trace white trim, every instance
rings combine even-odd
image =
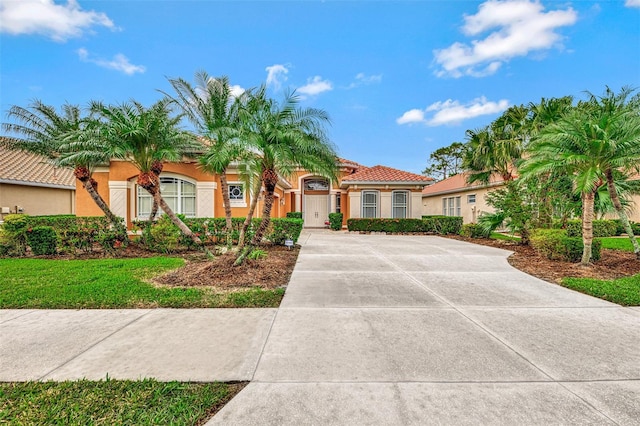
[[[380,191],[378,190],[363,190],[361,192],[360,215],[361,218],[365,218],[364,211],[365,206],[364,205],[364,195],[367,193],[375,193],[376,195],[376,204],[375,206],[376,210],[374,218],[378,218],[381,217],[380,214],[380,206],[381,202]]]
[[[394,198],[396,193],[405,193],[405,202],[404,206],[405,210],[405,214],[403,218],[410,218],[411,208],[410,210],[411,200],[411,192],[407,190],[395,190],[391,192],[391,218],[395,218],[395,209],[396,207]]]
[[[229,197],[230,207],[247,207],[247,186],[245,182],[239,181],[227,181],[227,189],[228,191],[231,185],[238,186],[242,186],[243,198],[242,200],[234,200]]]
[[[214,192],[217,186],[216,182],[208,181],[198,181],[196,184],[196,217],[215,217],[215,211]]]
[[[123,217],[126,221],[127,211],[127,197],[128,181],[108,181],[109,195],[109,207],[113,214],[119,217]]]

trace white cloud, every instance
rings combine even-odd
[[[82,48],[76,50],[81,61],[95,64],[104,68],[116,70],[124,73],[128,75],[132,75],[136,73],[143,73],[147,70],[144,66],[131,64],[125,55],[118,53],[111,60],[107,60],[100,58],[93,58],[86,49]]]
[[[625,2],[625,6],[628,7],[639,7],[640,9],[640,0],[626,0]]]
[[[333,86],[331,82],[327,80],[322,80],[321,76],[316,76],[307,80],[307,84],[297,89],[297,92],[305,95],[309,95],[313,96],[324,92],[333,90]]]
[[[459,101],[450,99],[433,103],[423,110],[419,109],[413,109],[406,112],[396,120],[397,124],[404,124],[421,123],[430,126],[451,125],[460,123],[465,120],[484,115],[496,114],[502,112],[508,108],[509,104],[508,100],[504,99],[497,102],[489,101],[484,97],[480,97],[461,105]],[[430,119],[426,117],[426,113],[434,113]]]
[[[235,98],[243,94],[246,90],[239,85],[231,85],[230,88],[231,92],[231,96]]]
[[[345,88],[349,89],[353,89],[353,88],[365,85],[376,84],[380,83],[382,80],[382,74],[374,75],[367,75],[363,73],[358,73],[355,77],[355,81],[350,84],[350,85]]]
[[[577,13],[571,8],[545,12],[542,4],[537,1],[525,0],[489,0],[479,6],[478,12],[474,15],[465,15],[462,31],[465,35],[474,36],[490,31],[484,39],[473,39],[470,44],[456,42],[447,48],[434,51],[435,62],[442,68],[435,72],[437,76],[451,76],[456,78],[465,75],[480,77],[493,74],[506,62],[515,57],[525,56],[531,52],[549,49],[560,44],[562,37],[555,31],[560,27],[572,25],[577,21]]]
[[[41,34],[47,36],[56,41],[64,41],[69,38],[81,36],[84,31],[94,26],[103,26],[115,30],[114,24],[105,13],[90,11],[83,11],[76,0],[68,0],[66,4],[57,4],[52,0],[20,0],[18,1],[3,1],[0,5],[0,32],[16,35],[25,34]]]
[[[401,124],[421,123],[425,122],[424,111],[419,109],[413,109],[406,112],[400,117],[396,120],[397,124],[403,125]]]
[[[282,87],[282,83],[286,81],[289,70],[286,65],[279,64],[275,64],[267,67],[265,69],[268,73],[266,82],[267,86],[273,86],[274,90],[278,90]]]

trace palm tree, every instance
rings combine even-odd
[[[198,158],[201,166],[207,173],[219,174],[225,212],[227,233],[227,245],[231,246],[232,230],[232,215],[229,196],[226,171],[230,163],[238,158],[242,151],[241,141],[239,137],[240,130],[239,111],[245,96],[233,96],[228,77],[224,76],[213,78],[203,71],[195,73],[195,86],[180,78],[169,80],[176,93],[176,97],[169,97],[178,104],[189,121],[195,126],[197,134],[205,140],[206,151]]]
[[[616,172],[628,173],[637,172],[640,166],[640,101],[639,97],[631,98],[634,90],[629,87],[625,87],[617,94],[607,87],[604,95],[599,97],[590,93],[590,99],[585,105],[585,110],[594,128],[594,135],[604,143],[600,166],[603,170],[610,199],[632,243],[636,256],[640,260],[640,247],[634,234],[618,192],[615,181]]]
[[[100,102],[92,102],[90,109],[100,122],[94,140],[87,142],[101,144],[107,147],[110,156],[131,162],[140,172],[137,178],[137,184],[146,190],[157,204],[186,237],[190,238],[196,245],[202,245],[201,241],[172,210],[161,195],[159,176],[163,169],[163,161],[179,161],[185,155],[192,154],[200,148],[194,135],[181,129],[179,125],[182,116],[172,114],[170,106],[171,101],[165,98],[147,108],[135,101],[118,105],[107,106]]]
[[[534,138],[528,151],[529,157],[519,168],[523,176],[543,174],[561,170],[573,178],[575,191],[581,195],[583,210],[582,216],[583,254],[581,261],[582,265],[588,265],[592,256],[593,225],[594,213],[594,200],[596,192],[605,182],[601,163],[603,155],[607,148],[607,141],[603,139],[597,125],[589,116],[588,107],[583,104],[579,104],[556,122],[547,126]]]
[[[312,173],[317,173],[335,181],[337,172],[337,155],[325,132],[325,127],[330,121],[326,112],[318,109],[298,107],[299,99],[295,92],[286,92],[283,102],[279,103],[266,97],[266,89],[264,85],[253,94],[244,109],[242,120],[247,123],[246,138],[256,158],[256,165],[265,189],[262,219],[251,242],[239,254],[236,264],[242,263],[244,259],[260,242],[270,222],[271,210],[274,199],[274,192],[280,176],[289,176],[298,166]]]
[[[21,136],[13,137],[7,137],[0,139],[0,144],[10,149],[16,149],[38,154],[46,157],[58,166],[73,168],[75,177],[82,183],[83,187],[109,220],[117,232],[118,241],[127,242],[126,229],[121,218],[115,216],[97,190],[97,183],[92,176],[93,172],[98,165],[108,163],[110,159],[103,149],[99,149],[76,151],[68,148],[68,141],[75,137],[81,137],[89,129],[91,121],[87,117],[82,117],[81,110],[78,105],[64,104],[60,113],[53,107],[36,100],[28,107],[12,106],[8,113],[8,117],[14,119],[16,123],[2,123],[3,130]]]

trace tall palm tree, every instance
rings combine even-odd
[[[117,232],[117,239],[125,243],[127,239],[126,230],[122,219],[115,216],[97,190],[97,183],[92,176],[96,166],[110,162],[109,158],[104,149],[97,149],[77,151],[68,148],[68,141],[89,131],[91,121],[86,117],[82,117],[81,109],[76,105],[64,104],[59,112],[52,106],[47,105],[38,100],[34,100],[28,107],[12,106],[8,113],[8,117],[16,121],[12,123],[2,123],[3,130],[18,136],[0,138],[0,144],[10,149],[16,149],[38,154],[46,157],[58,166],[73,168],[75,177],[81,182],[83,187],[109,220]]]
[[[123,159],[133,164],[140,172],[137,178],[137,184],[146,190],[157,204],[186,237],[190,238],[196,245],[202,245],[201,241],[172,210],[161,195],[160,182],[160,174],[163,169],[163,161],[178,161],[185,155],[192,154],[201,148],[194,135],[181,129],[179,125],[182,116],[172,114],[170,106],[171,101],[165,98],[147,108],[135,101],[118,105],[105,105],[100,102],[92,102],[90,108],[99,121],[94,141],[87,142],[105,145],[111,157]]]
[[[592,256],[593,225],[594,213],[594,200],[596,192],[605,183],[602,165],[602,158],[607,149],[607,141],[603,139],[597,125],[589,116],[588,109],[585,105],[579,104],[556,122],[545,127],[540,132],[534,139],[528,151],[529,157],[519,168],[522,176],[544,174],[563,169],[573,179],[575,191],[580,194],[583,206],[582,225],[583,243],[584,247],[581,261],[582,265],[588,265]]]
[[[263,84],[251,97],[243,113],[243,120],[249,128],[245,131],[247,141],[257,159],[256,164],[265,189],[262,219],[251,242],[239,254],[236,264],[240,264],[244,259],[261,241],[270,221],[275,189],[280,176],[289,176],[296,168],[300,167],[312,173],[317,173],[335,181],[337,172],[337,157],[334,147],[326,135],[325,126],[331,122],[325,111],[312,108],[302,108],[298,107],[299,97],[293,92],[287,92],[282,102],[278,103],[266,96],[266,89]]]
[[[603,96],[590,95],[589,101],[584,105],[585,113],[588,117],[594,129],[593,135],[603,141],[604,146],[600,165],[604,174],[610,199],[632,243],[636,256],[640,260],[640,247],[634,234],[620,197],[615,181],[616,172],[626,174],[639,171],[640,165],[640,102],[638,97],[632,98],[634,90],[629,87],[623,87],[617,95],[608,86]]]
[[[172,100],[178,104],[187,118],[195,127],[197,134],[206,141],[205,146],[205,152],[199,156],[199,162],[202,169],[209,173],[219,174],[225,212],[227,233],[227,245],[231,246],[232,230],[232,215],[229,196],[226,170],[232,161],[236,160],[240,155],[242,151],[241,139],[239,138],[240,130],[239,110],[242,106],[243,100],[246,96],[233,96],[232,89],[227,76],[211,77],[204,71],[200,71],[195,74],[195,86],[181,78],[169,80],[176,93],[175,97],[168,95]]]

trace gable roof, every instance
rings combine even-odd
[[[386,183],[414,183],[427,185],[433,182],[433,178],[420,175],[380,165],[377,165],[369,168],[363,167],[354,173],[341,179],[343,184]]]
[[[503,179],[497,174],[492,175],[488,185],[480,183],[475,183],[471,184],[467,183],[468,172],[457,174],[427,187],[422,190],[423,197],[460,192],[471,190],[478,188],[498,186],[504,183]]]
[[[50,164],[46,158],[36,154],[20,151],[10,150],[6,148],[0,147],[0,183],[70,189],[75,189],[75,177],[72,169],[62,168],[57,168]]]

